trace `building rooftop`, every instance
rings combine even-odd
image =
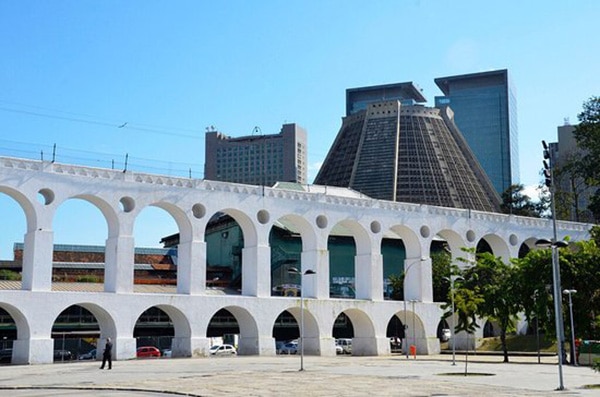
[[[459,75],[442,77],[434,79],[434,81],[436,84],[445,95],[450,95],[450,83],[459,82],[463,80],[470,80],[490,78],[499,78],[505,79],[508,73],[507,69],[502,69],[498,70],[481,72]]]

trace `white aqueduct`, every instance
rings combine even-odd
[[[301,271],[314,270],[317,274],[303,277],[305,354],[334,355],[333,324],[340,313],[345,313],[354,324],[353,355],[383,355],[391,353],[385,327],[395,315],[413,325],[418,354],[436,354],[441,349],[435,333],[441,316],[440,303],[433,302],[430,250],[432,239],[437,236],[447,241],[454,257],[460,256],[460,247],[474,247],[484,238],[495,254],[506,260],[517,255],[522,243],[532,247],[536,239],[553,237],[550,220],[377,200],[348,194],[346,190],[307,185],[306,192],[77,166],[13,158],[0,158],[0,191],[16,201],[25,213],[26,225],[21,289],[0,289],[0,307],[11,315],[17,327],[17,337],[13,345],[13,363],[48,363],[53,361],[52,326],[59,314],[71,305],[80,305],[95,315],[100,328],[100,349],[106,337],[113,337],[117,360],[135,358],[136,342],[133,335],[136,320],[147,308],[158,307],[169,315],[174,325],[173,356],[206,356],[210,345],[207,330],[210,319],[219,309],[226,309],[235,316],[240,328],[239,354],[275,355],[275,342],[272,336],[273,323],[284,310],[299,318],[299,298],[271,296],[269,233],[275,221],[283,219],[294,224],[300,232],[302,240]],[[105,279],[103,292],[56,291],[52,289],[53,218],[59,206],[71,197],[86,200],[102,212],[108,227],[105,251]],[[147,206],[161,207],[174,218],[180,232],[176,293],[134,293],[134,247],[133,228],[136,217]],[[241,295],[216,295],[206,288],[206,255],[205,230],[210,217],[217,212],[227,213],[239,223],[244,235]],[[355,265],[356,299],[329,299],[329,256],[327,242],[332,229],[337,223],[352,231],[356,247]],[[412,301],[405,313],[405,302],[384,300],[381,244],[383,236],[392,233],[402,239],[406,249],[405,269],[412,267],[407,273],[406,299]],[[587,239],[589,225],[559,221],[558,238]]]

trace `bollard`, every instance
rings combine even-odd
[[[417,350],[415,345],[410,345],[409,347],[410,355],[412,355],[416,360],[416,354]]]

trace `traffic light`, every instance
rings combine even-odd
[[[549,189],[552,185],[552,174],[547,162],[545,160],[543,161],[544,169],[543,171],[545,180],[545,184]]]
[[[543,171],[545,180],[545,184],[549,189],[552,185],[552,172],[550,167],[552,166],[551,159],[549,148],[547,144],[543,139],[542,141],[543,149],[543,156],[544,158],[543,163],[544,169]]]
[[[543,155],[545,160],[550,160],[550,155],[549,148],[547,144],[543,139],[542,141],[543,149]]]

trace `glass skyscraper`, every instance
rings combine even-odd
[[[502,70],[437,78],[435,82],[445,95],[435,98],[435,106],[441,108],[448,105],[454,112],[454,121],[466,140],[491,181],[498,194],[502,194],[511,184],[519,183],[518,134],[516,97],[506,69]]]

